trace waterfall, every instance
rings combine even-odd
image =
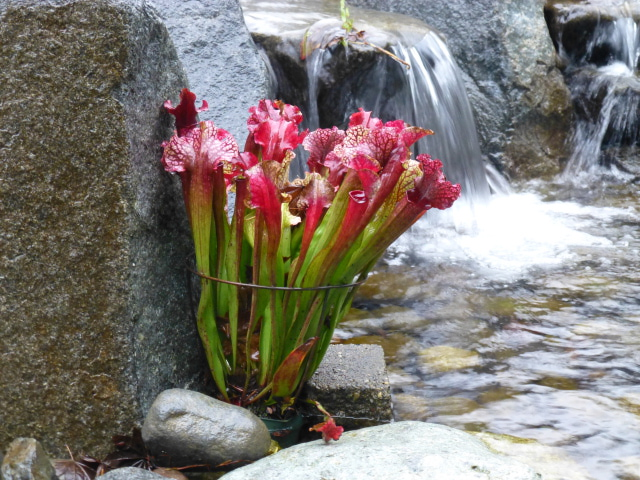
[[[472,112],[459,70],[446,46],[440,37],[433,32],[429,32],[415,46],[400,42],[392,47],[392,52],[412,66],[404,72],[407,92],[401,101],[393,102],[386,107],[389,116],[400,118],[415,125],[428,125],[436,134],[422,139],[417,146],[418,153],[428,153],[437,158],[441,158],[448,162],[447,173],[451,178],[461,183],[468,196],[478,201],[487,199],[490,194],[490,185],[487,173],[482,163],[479,142]],[[376,105],[375,110],[382,110],[381,106]],[[503,188],[495,184],[493,188]]]
[[[565,180],[577,179],[583,173],[592,174],[601,170],[602,166],[614,167],[618,170],[629,171],[620,161],[621,149],[625,148],[634,150],[638,142],[640,125],[638,117],[638,108],[640,104],[640,81],[637,76],[638,62],[640,54],[640,41],[638,25],[634,19],[629,3],[612,5],[585,12],[580,5],[562,12],[555,20],[559,25],[559,34],[555,40],[559,56],[566,66],[565,76],[571,92],[576,114],[576,124],[571,139],[573,151],[563,174]]]
[[[415,153],[427,153],[443,161],[446,175],[451,181],[462,184],[463,198],[458,202],[470,208],[487,201],[492,191],[509,189],[506,182],[483,161],[473,116],[459,70],[440,34],[421,22],[403,16],[351,8],[356,28],[366,31],[366,41],[386,49],[411,68],[372,47],[350,44],[346,48],[334,39],[345,33],[338,18],[339,10],[337,1],[313,2],[297,2],[285,5],[277,3],[244,0],[242,4],[248,26],[257,44],[266,51],[278,85],[275,93],[278,98],[301,107],[306,120],[304,126],[311,129],[336,125],[345,128],[349,115],[361,107],[384,120],[401,119],[410,124],[433,130],[435,134],[422,139],[416,144]],[[302,40],[319,48],[312,49],[304,62],[299,59]]]

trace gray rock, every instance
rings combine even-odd
[[[32,438],[18,438],[11,443],[2,462],[2,466],[0,469],[0,478],[7,480],[55,480],[58,478],[52,465],[51,461],[41,445],[38,441]]]
[[[257,50],[246,28],[238,0],[197,0],[193,1],[153,0],[170,32],[181,60],[187,73],[190,87],[200,98],[208,100],[210,109],[200,114],[201,119],[214,121],[216,125],[232,133],[241,147],[247,135],[246,121],[249,107],[257,104],[259,99],[272,97],[271,81],[265,64]]]
[[[141,468],[129,467],[114,469],[99,478],[102,480],[155,480],[166,479],[166,477]]]
[[[0,404],[3,408],[0,446],[19,436],[36,436],[53,456],[66,456],[65,443],[73,452],[86,451],[99,457],[109,452],[112,435],[129,433],[157,394],[164,389],[198,382],[204,362],[188,305],[184,266],[191,244],[179,184],[162,170],[160,143],[173,132],[172,120],[162,107],[164,99],[176,99],[186,80],[167,31],[154,11],[144,0],[5,0],[0,3],[0,205]]]
[[[170,389],[158,395],[147,415],[142,428],[142,435],[146,446],[164,466],[179,466],[199,464],[216,465],[229,460],[256,460],[266,455],[271,442],[268,430],[262,421],[246,409],[225,403],[200,393],[181,389]]]
[[[263,478],[276,478],[280,480],[296,480],[300,478],[343,480],[429,479],[434,480],[541,480],[541,476],[528,466],[506,457],[491,452],[481,441],[466,433],[446,426],[419,422],[398,422],[345,433],[339,441],[326,444],[321,440],[293,446],[245,467],[236,470],[224,476],[224,480],[237,480]]]
[[[351,0],[350,5],[404,14],[417,18],[438,29],[444,34],[455,58],[465,74],[465,82],[475,114],[483,150],[499,166],[517,178],[548,177],[558,172],[562,160],[566,160],[569,154],[565,140],[571,125],[571,105],[569,91],[556,65],[556,56],[543,14],[544,0],[408,0]]]
[[[318,401],[336,420],[337,424],[349,429],[388,423],[393,420],[390,390],[382,346],[376,345],[331,345],[318,369],[305,386],[304,392],[307,398]],[[307,416],[312,418],[319,413],[315,408],[309,408]],[[320,415],[315,421],[321,421]]]

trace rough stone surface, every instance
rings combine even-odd
[[[491,452],[483,443],[467,433],[444,426],[419,422],[399,422],[380,426],[367,428],[343,434],[339,441],[326,444],[321,440],[293,446],[245,467],[236,470],[224,476],[225,480],[272,478],[280,480],[296,480],[300,478],[343,480],[383,480],[391,479],[416,480],[420,479],[439,480],[542,480],[541,476],[528,466],[506,457]]]
[[[171,389],[161,393],[153,403],[145,419],[142,430],[142,434],[146,447],[166,466],[180,466],[202,464],[216,465],[229,460],[256,460],[266,455],[271,443],[268,429],[262,421],[246,409],[222,402],[201,393],[180,389]]]
[[[246,28],[238,0],[197,0],[193,1],[153,0],[170,32],[188,76],[190,87],[200,98],[208,100],[210,109],[200,114],[201,120],[212,120],[220,127],[232,132],[239,144],[243,145],[247,135],[246,121],[249,107],[257,104],[259,99],[272,97],[270,79],[267,69]]]
[[[377,345],[331,345],[318,369],[306,385],[304,392],[309,399],[316,400],[329,412],[333,415],[337,423],[347,429],[371,426],[391,422],[393,418],[390,390],[382,346]],[[308,416],[317,415],[317,410],[313,408],[308,411]]]
[[[113,470],[100,477],[101,480],[154,480],[167,479],[165,477],[144,469],[132,467],[126,467]]]
[[[7,480],[56,480],[57,478],[50,459],[38,441],[32,438],[19,438],[10,443],[0,469],[0,478]]]
[[[350,5],[405,14],[420,19],[441,31],[465,76],[465,82],[475,114],[483,150],[493,162],[516,178],[548,177],[558,172],[561,164],[569,154],[565,140],[571,127],[571,109],[570,94],[556,66],[556,56],[543,14],[544,0],[406,0],[351,0]]]
[[[0,402],[2,406],[0,447],[19,436],[37,436],[52,455],[66,456],[65,444],[72,450],[104,456],[114,434],[127,434],[159,392],[176,385],[185,386],[199,377],[203,361],[187,303],[184,263],[191,244],[179,184],[162,170],[160,142],[172,134],[172,121],[161,105],[166,98],[175,98],[186,81],[167,31],[153,9],[143,0],[7,0],[0,2],[0,206]]]

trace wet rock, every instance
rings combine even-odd
[[[11,443],[8,448],[0,469],[0,478],[7,480],[58,480],[50,459],[39,442],[32,438],[18,438]]]
[[[572,106],[569,91],[556,65],[556,55],[543,15],[544,0],[503,1],[499,0],[479,0],[472,2],[465,0],[351,0],[350,5],[400,13],[420,19],[442,32],[465,77],[465,83],[475,115],[483,151],[499,167],[515,178],[549,177],[557,173],[569,154],[565,139],[571,127]]]
[[[164,466],[181,466],[201,464],[216,465],[226,461],[243,460],[249,461],[256,460],[266,455],[271,442],[268,430],[262,421],[246,409],[225,403],[200,393],[181,389],[171,389],[161,393],[153,403],[145,419],[142,429],[142,435],[146,446]]]
[[[543,476],[544,480],[593,480],[587,471],[561,449],[544,445],[534,440],[520,438],[507,435],[502,435],[490,433],[477,433],[472,434],[480,439],[493,451],[510,457],[534,468]]]
[[[554,44],[564,63],[585,64],[590,63],[598,65],[614,54],[616,39],[605,35],[601,36],[593,35],[597,30],[604,31],[613,28],[613,23],[623,17],[631,18],[637,23],[640,19],[640,5],[636,2],[583,2],[563,0],[548,0],[544,7],[544,13],[549,32]]]
[[[151,471],[140,468],[130,467],[126,467],[113,470],[100,477],[100,480],[159,480],[168,478]]]
[[[261,478],[276,478],[280,480],[296,480],[300,478],[330,478],[334,480],[386,480],[391,478],[412,479],[428,478],[432,480],[474,480],[480,478],[491,480],[541,480],[540,475],[533,469],[517,461],[497,454],[487,449],[483,443],[469,434],[446,426],[416,422],[399,422],[391,424],[363,429],[343,434],[339,441],[326,444],[322,440],[294,446],[247,466],[225,475],[225,480],[237,480]]]
[[[382,348],[377,345],[331,345],[318,369],[304,387],[304,395],[308,398],[319,402],[336,419],[336,423],[347,429],[388,423],[393,420],[390,390]],[[308,416],[321,422],[322,417],[315,408],[309,408]]]
[[[2,416],[0,446],[19,436],[36,436],[51,455],[66,456],[66,447],[100,456],[110,451],[112,435],[129,433],[158,392],[173,386],[200,382],[204,363],[189,308],[184,269],[191,242],[179,184],[162,170],[160,144],[173,132],[172,120],[161,106],[168,97],[175,100],[186,80],[167,31],[148,2],[141,0],[7,0],[0,3],[0,171],[0,373]]]
[[[270,80],[267,68],[247,30],[238,0],[199,0],[179,3],[174,0],[153,0],[170,32],[179,56],[188,76],[190,88],[202,99],[209,100],[210,110],[199,114],[200,120],[212,120],[220,127],[231,132],[237,140],[239,145],[243,145],[247,134],[246,122],[249,107],[257,104],[261,98],[272,98]]]
[[[475,352],[444,345],[441,345],[428,348],[419,352],[420,360],[431,369],[438,372],[445,372],[453,370],[468,368],[481,365],[481,357]]]

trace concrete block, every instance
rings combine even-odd
[[[390,388],[384,357],[383,349],[378,345],[331,345],[318,369],[305,386],[304,393],[307,398],[318,401],[335,419],[337,424],[347,429],[353,429],[389,423],[393,418]],[[314,407],[306,408],[312,422],[315,416],[319,422],[322,418]]]

